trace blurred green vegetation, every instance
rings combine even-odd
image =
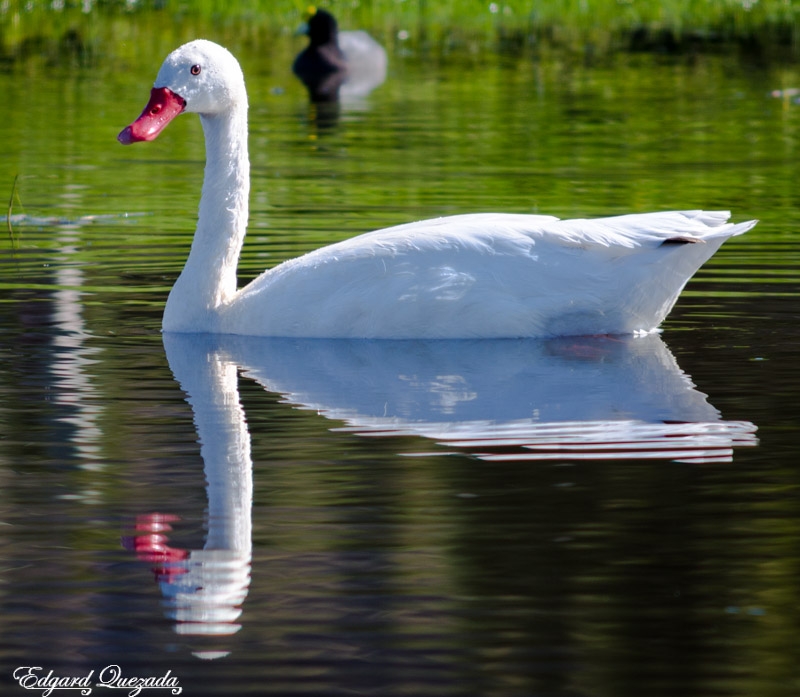
[[[319,2],[336,14],[343,28],[366,28],[392,50],[425,50],[434,53],[499,51],[517,53],[547,47],[582,53],[607,53],[620,50],[667,52],[694,52],[736,48],[758,53],[768,59],[796,59],[800,53],[800,4],[786,0],[510,0],[495,2],[488,0],[357,0],[345,3]],[[56,62],[66,59],[88,63],[127,58],[131,39],[140,47],[145,41],[167,46],[194,36],[213,35],[218,39],[256,40],[260,43],[293,34],[307,7],[303,0],[251,0],[235,3],[210,0],[6,0],[0,3],[0,64],[12,64],[34,58]]]

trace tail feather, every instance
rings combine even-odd
[[[668,239],[663,243],[682,243],[716,239],[721,237],[725,239],[743,234],[755,226],[759,220],[752,220],[735,224],[729,223],[730,211],[713,211],[693,210],[679,212],[687,219],[705,225],[708,229],[698,233],[686,235],[678,234]]]
[[[751,220],[745,222],[721,226],[719,230],[712,230],[704,237],[711,238],[721,236],[726,238],[741,235],[753,228],[758,222],[758,220]]]

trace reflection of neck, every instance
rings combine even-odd
[[[164,314],[164,328],[169,331],[184,328],[187,322],[194,322],[192,328],[212,329],[207,326],[209,314],[234,297],[237,287],[236,267],[245,237],[248,215],[249,179],[249,163],[247,141],[247,104],[236,106],[226,113],[201,117],[205,136],[206,164],[197,227],[188,260],[170,295]]]
[[[236,365],[224,363],[215,353],[203,367],[207,374],[209,391],[198,395],[196,389],[191,392],[188,401],[193,407],[207,482],[209,503],[208,516],[208,537],[205,550],[227,550],[250,553],[251,543],[252,466],[250,450],[250,439],[244,414],[238,398]]]
[[[178,621],[176,632],[190,634],[230,634],[241,628],[234,623],[241,613],[241,606],[249,589],[252,540],[252,464],[250,438],[243,410],[239,402],[237,366],[195,336],[164,336],[169,362],[174,374],[187,394],[187,400],[191,405],[200,442],[208,493],[208,533],[204,550],[191,550],[184,574],[172,577],[161,586],[164,593],[171,601],[171,616]]]

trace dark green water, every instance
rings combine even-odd
[[[0,254],[0,663],[5,695],[26,694],[11,676],[22,665],[79,677],[115,664],[128,676],[177,676],[186,695],[308,694],[433,695],[795,695],[800,685],[797,651],[800,547],[798,362],[800,105],[770,97],[770,90],[800,85],[799,71],[764,67],[722,57],[662,58],[628,55],[593,65],[564,60],[391,56],[390,79],[369,97],[332,115],[314,114],[288,69],[294,46],[275,52],[239,49],[251,99],[252,214],[240,275],[242,283],[281,260],[359,232],[418,218],[481,210],[549,213],[565,217],[677,208],[725,208],[760,225],[724,247],[689,285],[660,336],[637,342],[596,339],[537,342],[452,343],[163,341],[159,331],[162,306],[189,248],[201,182],[203,153],[199,122],[183,116],[152,144],[123,148],[114,137],[143,107],[162,55],[86,68],[34,65],[0,77],[8,105],[0,125],[0,190],[19,190]]]

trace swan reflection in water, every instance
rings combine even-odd
[[[168,515],[140,516],[136,535],[125,540],[141,559],[156,563],[156,574],[178,634],[234,634],[249,587],[251,556],[252,473],[250,438],[238,391],[238,372],[299,408],[311,409],[340,424],[332,428],[369,436],[413,434],[437,442],[437,452],[459,452],[489,461],[504,460],[658,458],[689,462],[730,462],[734,447],[756,445],[755,425],[742,421],[725,421],[680,369],[661,337],[567,338],[548,340],[405,341],[269,339],[220,335],[165,334],[164,343],[170,367],[192,407],[204,461],[208,499],[208,534],[203,550],[170,549],[165,536],[173,519]]]
[[[151,563],[165,599],[168,617],[175,620],[175,631],[180,634],[217,636],[236,633],[241,627],[237,622],[249,589],[252,541],[252,466],[250,438],[243,410],[239,401],[237,365],[216,348],[197,337],[165,337],[164,341],[170,366],[192,409],[201,448],[208,497],[206,542],[203,549],[188,550],[169,547],[167,534],[178,517],[170,514],[145,514],[137,517],[133,533],[123,539],[123,544],[142,560]],[[201,658],[216,658],[226,653],[205,652]]]

